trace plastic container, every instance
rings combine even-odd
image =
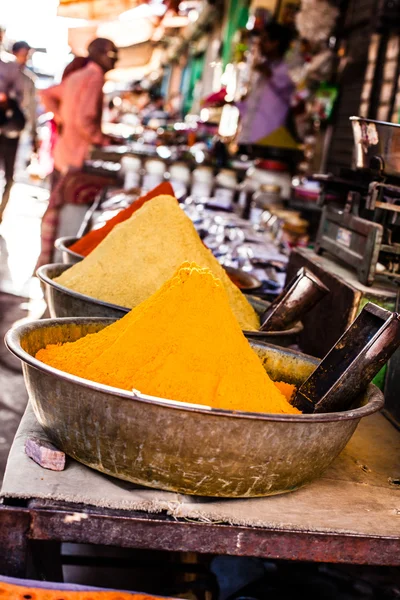
[[[199,166],[193,171],[192,176],[192,183],[191,194],[194,199],[209,198],[211,197],[214,183],[214,179],[213,172],[212,168],[204,166]]]
[[[215,179],[214,199],[216,203],[227,209],[231,208],[234,201],[235,194],[237,189],[237,178],[235,172],[229,169],[222,169],[217,175]]]
[[[191,178],[191,174],[190,170],[184,162],[178,162],[171,165],[169,169],[170,182],[178,199],[186,196],[190,188]]]
[[[144,192],[149,191],[158,185],[161,184],[164,179],[165,174],[166,170],[166,166],[164,162],[160,160],[154,159],[150,159],[145,162],[145,172],[142,187]]]
[[[122,172],[124,176],[124,189],[130,189],[140,187],[141,181],[141,170],[142,166],[141,161],[139,158],[131,156],[123,156],[121,159],[121,166]]]
[[[265,185],[275,185],[281,187],[281,195],[283,199],[289,199],[291,195],[292,178],[287,165],[283,162],[270,160],[263,160],[247,170],[246,175],[246,184],[256,191]]]
[[[281,206],[281,187],[274,184],[261,185],[259,190],[255,192],[252,197],[250,209],[250,221],[254,224],[260,224],[263,212],[272,208]]]

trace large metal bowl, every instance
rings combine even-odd
[[[60,251],[62,258],[63,263],[69,265],[75,264],[83,260],[83,256],[71,250],[70,246],[76,242],[80,238],[67,236],[59,238],[55,241],[55,248]]]
[[[74,341],[89,333],[97,332],[114,321],[109,319],[82,319],[43,320],[20,325],[6,333],[6,345],[22,362],[25,380],[31,402],[38,421],[55,445],[80,462],[112,476],[146,486],[188,494],[225,497],[257,497],[292,491],[320,476],[347,443],[361,418],[381,409],[384,395],[374,386],[370,384],[365,394],[358,398],[353,410],[339,413],[308,415],[287,415],[248,413],[220,410],[150,397],[140,397],[134,393],[95,383],[52,368],[34,358],[37,351],[47,345]],[[300,385],[314,369],[318,361],[306,355],[252,341],[251,345],[260,357],[266,370],[274,380],[282,380]]]
[[[40,267],[37,271],[37,275],[44,285],[47,302],[51,318],[78,317],[85,317],[122,318],[131,309],[102,301],[69,289],[53,280],[68,269],[71,265],[56,263]],[[261,339],[269,343],[287,347],[296,343],[299,335],[303,329],[303,325],[299,322],[289,329],[275,332],[249,331],[244,332],[247,337]],[[268,307],[270,303],[251,295],[245,295],[248,300],[260,317]]]

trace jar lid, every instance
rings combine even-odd
[[[147,172],[157,174],[162,174],[166,171],[166,167],[165,163],[159,160],[155,159],[150,159],[145,162],[145,168]]]
[[[273,171],[288,171],[288,167],[286,163],[280,161],[270,160],[258,160],[260,161],[256,161],[255,165],[257,169]]]
[[[133,156],[123,156],[121,159],[121,164],[123,168],[141,169],[141,159],[137,157]]]
[[[260,186],[260,191],[265,193],[276,194],[280,194],[282,189],[281,186],[274,184],[264,184]]]
[[[224,175],[236,178],[236,174],[234,170],[225,168],[223,168],[219,171],[218,175]]]

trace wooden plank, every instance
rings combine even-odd
[[[118,516],[106,514],[108,511],[96,509],[91,510],[73,507],[69,510],[53,508],[44,509],[31,507],[32,527],[31,534],[35,539],[46,540],[60,540],[75,543],[103,544],[121,547],[157,550],[208,553],[224,555],[249,556],[290,560],[400,566],[400,540],[398,536],[379,538],[364,536],[351,536],[343,534],[322,534],[318,533],[246,527],[174,520],[160,516],[144,516],[140,513],[127,513],[120,512]],[[66,519],[72,513],[75,519]]]

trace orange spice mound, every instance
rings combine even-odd
[[[145,594],[131,592],[113,591],[104,591],[93,589],[86,591],[70,591],[63,589],[46,589],[0,582],[0,597],[4,600],[23,600],[27,599],[32,600],[162,600],[158,597]]]
[[[71,245],[69,249],[74,252],[82,256],[86,256],[91,253],[110,232],[117,225],[128,219],[148,201],[160,195],[167,195],[174,196],[174,192],[170,183],[166,182],[159,185],[145,195],[134,201],[132,205],[121,211],[115,216],[104,224],[101,228],[91,231]]]
[[[215,277],[209,269],[201,268],[193,263],[184,263],[172,277],[154,294],[135,308],[123,318],[95,334],[91,334],[75,342],[62,345],[50,345],[36,353],[37,359],[63,371],[100,383],[127,390],[136,390],[147,395],[223,409],[270,413],[298,413],[274,384],[265,371],[260,360],[247,341],[230,307],[228,296],[220,280]]]
[[[277,382],[276,380],[274,383],[275,385],[285,397],[289,402],[293,396],[296,390],[296,386],[293,385],[282,381]]]

